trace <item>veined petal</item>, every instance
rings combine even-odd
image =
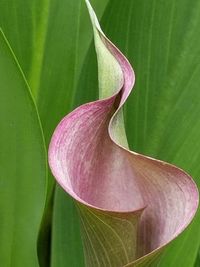
[[[182,170],[168,163],[161,161],[130,151],[128,147],[124,129],[122,108],[134,85],[135,77],[131,65],[118,49],[112,44],[102,31],[95,14],[88,0],[86,0],[94,30],[95,42],[98,60],[100,100],[82,105],[66,116],[57,127],[53,135],[49,149],[49,163],[52,171],[58,182],[76,201],[80,214],[86,262],[86,266],[92,267],[97,266],[101,267],[140,266],[150,266],[158,260],[160,254],[165,246],[182,232],[191,221],[197,209],[198,203],[198,191],[195,184],[190,176]]]

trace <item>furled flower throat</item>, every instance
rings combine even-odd
[[[49,163],[52,171],[57,181],[63,188],[76,201],[79,211],[82,228],[82,235],[85,253],[86,267],[155,266],[164,247],[182,232],[191,221],[197,209],[198,203],[198,191],[191,177],[182,170],[170,164],[141,155],[129,150],[124,128],[122,108],[133,87],[135,78],[132,68],[127,60],[122,54],[109,40],[104,34],[101,29],[96,16],[88,0],[86,1],[94,31],[95,44],[98,60],[99,88],[100,100],[82,105],[66,116],[58,125],[53,135],[49,149]]]

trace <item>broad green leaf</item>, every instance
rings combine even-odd
[[[194,263],[194,267],[198,267],[200,264],[200,257],[199,253],[198,253],[195,264]]]
[[[0,25],[8,38],[18,59],[28,81],[37,103],[45,134],[45,138],[47,143],[56,124],[61,117],[69,110],[73,98],[74,90],[85,55],[91,41],[92,33],[86,8],[82,0],[73,1],[69,0],[55,1],[57,0],[37,0],[29,1],[19,0],[17,1],[9,0],[0,2]],[[108,0],[99,1],[93,0],[93,4],[99,11],[99,17],[101,15],[108,1]],[[51,108],[51,116],[49,116],[49,108]]]
[[[39,266],[37,254],[37,242],[38,234],[44,210],[46,194],[46,175],[47,171],[45,146],[39,118],[38,113],[26,81],[17,61],[2,31],[0,29],[0,145],[1,149],[0,160],[0,182],[1,186],[0,203],[0,234],[1,238],[0,247],[0,258],[1,266],[13,266],[17,267],[26,266],[35,267]]]
[[[197,119],[200,113],[200,107],[198,101],[200,97],[198,87],[200,82],[198,73],[200,67],[199,60],[200,50],[199,45],[200,41],[198,31],[200,24],[199,8],[200,3],[196,0],[158,1],[121,1],[113,1],[109,3],[102,21],[104,30],[110,38],[129,58],[136,72],[136,81],[135,92],[131,95],[126,108],[126,120],[127,130],[130,147],[139,152],[176,164],[190,173],[199,185],[200,168],[198,163],[200,159],[198,137],[200,133],[200,125]],[[162,259],[160,266],[181,266],[190,267],[194,264],[200,242],[199,213],[194,222],[185,233],[174,242]],[[89,62],[83,73],[89,72],[92,77],[95,70]],[[93,88],[97,81],[93,83],[86,81],[85,91],[89,90],[88,83]],[[83,78],[81,78],[83,86]]]

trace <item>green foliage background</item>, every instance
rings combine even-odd
[[[98,98],[98,86],[96,57],[92,40],[92,29],[87,11],[83,0],[34,0],[30,1],[20,0],[1,0],[0,5],[0,26],[6,36],[0,34],[0,139],[1,154],[0,159],[0,237],[0,261],[2,266],[40,266],[63,267],[68,266],[79,267],[84,266],[84,262],[80,236],[78,218],[72,201],[55,183],[47,167],[46,160],[46,152],[50,138],[55,127],[62,117],[78,105]],[[102,23],[103,30],[128,58],[136,71],[136,86],[125,108],[125,118],[129,143],[133,150],[173,163],[189,172],[200,186],[200,119],[200,90],[200,37],[199,33],[200,23],[200,0],[93,0],[92,3]],[[168,248],[161,260],[160,267],[199,267],[200,263],[198,254],[200,241],[200,216],[199,212],[189,228],[176,240]],[[5,36],[9,43],[5,42]]]

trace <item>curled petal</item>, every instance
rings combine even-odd
[[[102,31],[90,3],[86,0],[94,30],[96,48],[98,59],[100,95],[102,99],[94,102],[88,103],[79,107],[65,117],[58,125],[53,135],[49,149],[49,163],[53,174],[63,189],[75,199],[79,210],[82,226],[82,231],[86,261],[86,266],[92,267],[97,266],[115,267],[126,266],[149,266],[157,261],[164,247],[182,232],[191,221],[197,209],[198,203],[198,191],[191,177],[182,170],[170,164],[130,151],[127,144],[123,122],[122,108],[133,87],[135,79],[134,73],[128,61],[122,54],[108,39]]]

